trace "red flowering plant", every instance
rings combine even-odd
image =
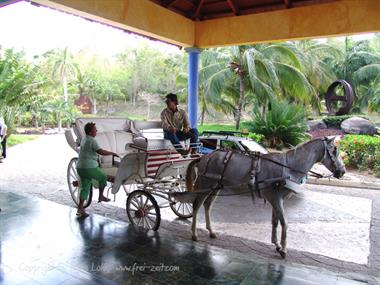
[[[361,170],[370,170],[374,171],[377,176],[380,176],[380,137],[376,136],[358,135],[346,135],[340,143],[340,147],[341,151],[345,154],[344,161],[346,165],[351,166],[357,168]]]

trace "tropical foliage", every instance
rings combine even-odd
[[[35,66],[28,63],[24,58],[24,54],[20,52],[15,52],[11,49],[7,49],[2,53],[0,53],[0,116],[4,117],[6,123],[11,133],[16,119],[21,113],[19,106],[31,105],[36,99],[38,92],[38,87],[43,85]]]
[[[380,176],[380,138],[376,137],[360,135],[346,135],[340,143],[340,148],[343,153],[344,159],[345,164],[349,166],[356,167],[362,170],[370,170],[374,171],[377,176]]]
[[[255,133],[263,135],[269,147],[273,147],[280,148],[284,146],[294,146],[303,141],[306,137],[306,128],[305,117],[302,106],[291,104],[285,101],[278,101],[274,100],[270,102],[270,107],[264,116],[261,114],[260,110],[256,107],[253,113],[253,120],[251,126],[251,131]]]
[[[234,120],[234,129],[243,129],[241,121],[249,119],[252,114],[256,120],[272,120],[272,125],[267,125],[268,130],[279,132],[283,124],[280,114],[275,116],[275,101],[284,100],[302,109],[305,116],[324,113],[323,99],[327,88],[336,78],[345,79],[353,85],[356,93],[354,112],[380,112],[380,35],[370,40],[355,42],[349,37],[343,40],[330,39],[323,43],[311,40],[270,44],[247,45],[236,47],[227,47],[203,50],[200,55],[199,78],[199,92],[200,124],[219,117],[226,121]],[[44,128],[46,124],[62,127],[80,113],[73,103],[79,97],[88,97],[92,103],[91,113],[95,116],[121,114],[119,110],[125,108],[121,113],[141,118],[156,119],[162,106],[162,98],[167,92],[178,93],[181,104],[186,104],[187,96],[187,54],[182,51],[165,53],[151,47],[144,41],[139,41],[134,47],[130,47],[113,57],[104,57],[90,50],[84,50],[74,53],[68,48],[52,50],[31,59],[26,57],[23,53],[10,50],[0,50],[0,116],[4,117],[12,130],[14,124],[22,123],[31,126]],[[271,141],[275,144],[287,143],[294,144],[296,139],[284,140],[280,138],[281,142]],[[274,121],[280,125],[274,126]]]

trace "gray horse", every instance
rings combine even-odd
[[[189,164],[186,177],[187,192],[170,194],[176,200],[193,204],[192,239],[197,242],[196,224],[197,214],[200,207],[204,204],[205,210],[206,227],[211,238],[217,237],[211,227],[210,212],[214,201],[218,194],[224,187],[237,188],[248,187],[253,194],[268,201],[272,207],[272,243],[276,246],[276,250],[285,258],[287,251],[286,237],[287,231],[287,222],[284,214],[283,199],[297,192],[290,184],[296,185],[305,179],[307,174],[316,162],[320,162],[333,173],[333,177],[340,178],[345,174],[345,167],[333,138],[318,138],[302,144],[284,153],[256,154],[251,154],[229,151],[216,151],[208,155],[203,156]],[[279,221],[282,228],[280,245],[277,238],[277,229]]]

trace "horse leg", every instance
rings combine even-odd
[[[272,208],[272,242],[276,247],[276,251],[279,252],[282,257],[285,258],[286,254],[286,222],[284,218],[283,202],[283,198],[278,194],[277,190],[273,188],[269,191],[264,192],[262,193],[265,199],[271,204]],[[281,239],[281,247],[279,244],[277,238],[277,229],[279,220],[282,228]]]
[[[192,228],[192,239],[193,241],[197,241],[198,240],[196,226],[197,212],[198,214],[199,209],[204,202],[207,196],[202,194],[196,197],[193,203],[193,209]]]
[[[271,241],[276,247],[276,251],[279,252],[281,248],[280,244],[278,243],[277,234],[277,229],[279,220],[276,214],[276,212],[273,207],[272,210],[272,234]]]
[[[210,238],[216,238],[216,234],[212,231],[211,224],[210,213],[214,202],[220,190],[216,190],[216,191],[209,195],[205,201],[204,204],[205,210],[206,228],[208,229]]]
[[[279,252],[282,257],[285,258],[287,253],[287,223],[284,212],[283,201],[282,196],[279,202],[279,208],[278,217],[280,221],[282,230],[281,233],[281,248]]]

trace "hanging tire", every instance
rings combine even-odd
[[[78,175],[76,167],[78,159],[79,158],[72,158],[69,163],[68,165],[67,174],[67,180],[70,193],[72,198],[74,202],[77,206],[79,205],[80,191],[79,175]],[[91,187],[88,198],[84,201],[84,208],[86,208],[91,204],[92,198],[93,193],[92,186]]]
[[[193,208],[192,203],[172,202],[171,201],[170,206],[172,210],[178,217],[183,218],[191,218],[193,215]],[[185,192],[186,190],[186,186],[184,182],[184,180],[181,184],[180,182],[179,184],[176,188],[175,192]]]
[[[161,220],[160,209],[154,197],[150,193],[140,190],[135,190],[129,194],[127,200],[126,204],[126,208],[127,214],[131,224],[137,227],[141,227],[145,229],[150,229],[155,231],[159,228]]]

